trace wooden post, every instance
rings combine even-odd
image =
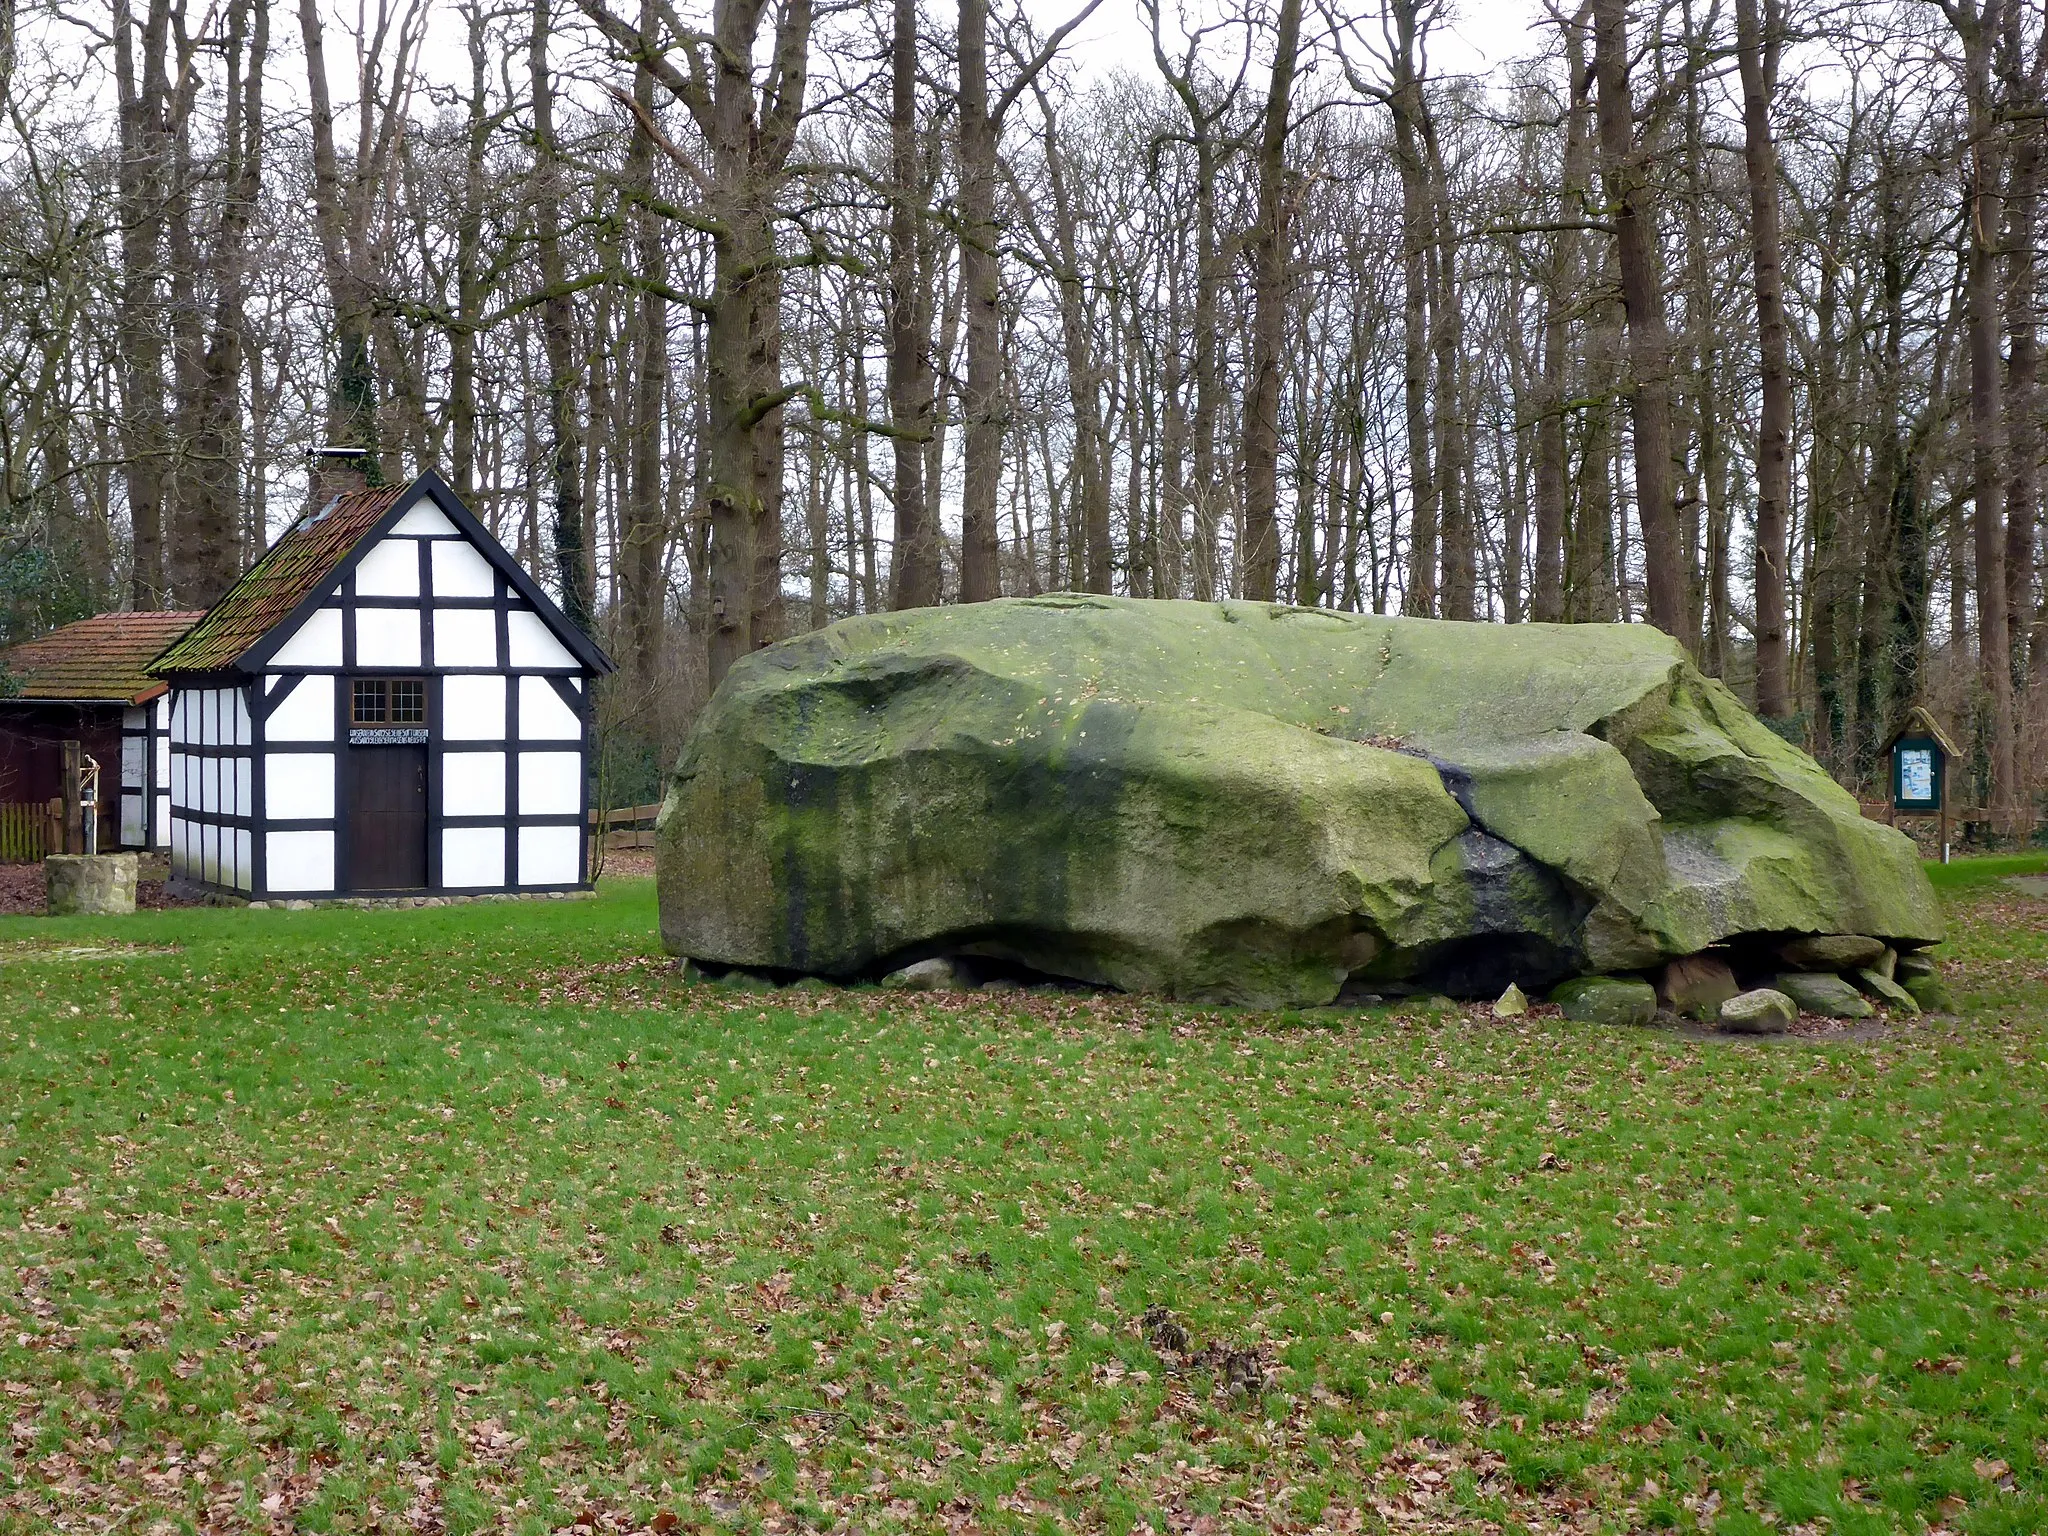
[[[83,845],[82,806],[82,744],[76,740],[67,740],[61,743],[62,761],[61,789],[63,829],[61,852],[73,854],[89,852]]]
[[[1940,819],[1940,856],[1942,864],[1947,865],[1950,861],[1950,772],[1947,754],[1942,752],[1941,814]]]

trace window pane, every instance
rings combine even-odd
[[[418,680],[393,680],[390,685],[390,721],[395,724],[420,724],[425,722],[424,683]]]
[[[365,724],[381,724],[387,720],[387,686],[384,681],[359,679],[353,683],[353,721]]]

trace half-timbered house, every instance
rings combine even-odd
[[[295,523],[206,615],[156,660],[151,671],[169,682],[170,869],[174,883],[264,900],[557,891],[585,886],[592,683],[612,665],[437,476],[430,471],[406,486],[358,489],[331,498]]]

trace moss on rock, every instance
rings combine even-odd
[[[677,764],[659,826],[663,939],[674,952],[727,965],[838,976],[873,975],[931,954],[973,954],[1095,984],[1261,1006],[1328,1003],[1352,976],[1493,997],[1512,979],[1541,986],[1580,970],[1641,968],[1740,933],[1849,932],[1922,943],[1940,937],[1933,896],[1905,838],[1857,817],[1854,801],[1691,667],[1669,638],[1641,626],[1495,626],[1361,616],[1251,603],[1202,604],[1059,596],[853,618],[742,660],[712,699]]]

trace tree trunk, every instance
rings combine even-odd
[[[113,20],[121,147],[119,194],[121,221],[121,435],[132,542],[131,603],[139,611],[162,608],[166,597],[163,539],[168,436],[164,407],[161,284],[164,175],[166,171],[162,126],[168,87],[164,57],[171,10],[170,0],[151,0],[141,32],[142,70],[138,79],[134,54],[136,30],[128,0],[114,0]]]
[[[1777,155],[1770,120],[1783,33],[1777,0],[1744,0],[1736,0],[1737,50],[1743,97],[1745,136],[1744,161],[1749,193],[1751,262],[1758,332],[1761,409],[1757,436],[1754,592],[1756,620],[1756,709],[1766,719],[1791,715],[1786,621],[1787,531],[1791,492],[1792,387],[1782,269]]]
[[[2029,674],[2029,631],[2033,621],[2036,549],[2037,479],[2041,449],[2041,415],[2037,248],[2043,166],[2041,77],[2048,60],[2048,31],[2034,38],[2036,53],[2029,68],[2021,5],[2005,0],[2001,69],[2012,138],[2010,179],[2005,224],[2005,299],[2008,360],[2004,406],[2007,425],[2007,476],[2005,488],[2007,649],[2017,698],[2024,698]]]
[[[940,540],[924,477],[924,456],[931,438],[935,383],[931,362],[929,301],[918,273],[919,216],[923,200],[916,130],[917,0],[894,0],[891,54],[891,171],[889,231],[887,384],[892,430],[894,524],[890,606],[899,610],[934,605],[940,598]]]
[[[1097,384],[1098,368],[1086,307],[1076,236],[1076,213],[1060,141],[1057,117],[1043,90],[1036,92],[1044,119],[1043,153],[1053,202],[1050,256],[1054,265],[1070,406],[1073,414],[1073,456],[1078,488],[1083,545],[1082,590],[1106,594],[1111,591],[1113,556],[1109,489],[1106,478],[1104,429]]]
[[[1403,297],[1403,384],[1410,508],[1409,570],[1402,608],[1405,615],[1432,616],[1437,610],[1438,515],[1429,414],[1428,271],[1434,229],[1418,123],[1426,107],[1415,65],[1419,5],[1413,0],[1396,0],[1397,47],[1393,55],[1393,79],[1386,99],[1392,116],[1401,193]]]
[[[336,151],[319,0],[300,0],[300,21],[306,58],[312,137],[314,219],[334,321],[337,361],[327,416],[327,443],[322,446],[361,449],[360,465],[369,484],[382,484],[377,417],[377,391],[372,349],[373,294],[367,276],[355,268],[349,235],[349,210]],[[368,175],[368,167],[357,166],[357,177]]]
[[[1280,552],[1276,521],[1280,399],[1280,358],[1287,300],[1287,269],[1290,253],[1286,151],[1302,9],[1301,0],[1280,0],[1274,60],[1261,127],[1258,156],[1258,210],[1250,241],[1253,272],[1253,309],[1250,377],[1246,394],[1244,436],[1244,596],[1269,602],[1275,598]]]
[[[1417,126],[1426,159],[1428,203],[1432,237],[1428,263],[1429,325],[1435,370],[1436,416],[1436,462],[1433,480],[1437,493],[1442,562],[1441,613],[1446,619],[1473,620],[1478,614],[1478,542],[1471,498],[1467,494],[1470,456],[1461,373],[1464,355],[1461,299],[1457,289],[1457,240],[1450,198],[1449,175],[1433,115],[1418,91],[1421,106]]]
[[[1648,149],[1638,141],[1629,79],[1626,0],[1594,0],[1594,45],[1599,133],[1616,230],[1615,245],[1627,331],[1633,457],[1638,518],[1643,535],[1647,618],[1651,623],[1684,641],[1685,591],[1677,515],[1671,481],[1669,370],[1670,345],[1657,256],[1654,214],[1645,161]]]
[[[1001,294],[997,247],[996,186],[997,127],[990,114],[987,51],[987,0],[958,0],[960,254],[965,302],[967,376],[961,405],[964,424],[964,465],[962,499],[961,602],[983,601],[1000,595],[996,510],[1003,446]]]
[[[657,671],[665,626],[665,593],[662,578],[667,532],[662,493],[663,432],[668,370],[668,303],[657,290],[666,286],[668,274],[659,213],[655,211],[654,141],[650,129],[655,79],[645,61],[636,66],[633,90],[635,121],[624,168],[624,189],[629,199],[634,268],[643,285],[633,309],[629,439],[626,446],[627,488],[619,543],[622,670],[628,691],[627,710],[637,713],[650,708],[658,685]],[[643,47],[655,47],[653,3],[643,0],[641,19]]]
[[[1998,259],[2001,219],[1999,127],[1991,82],[1991,53],[2000,26],[1999,7],[2013,0],[1988,0],[1980,15],[1973,0],[1960,0],[1955,11],[1964,49],[1964,82],[1970,134],[1967,275],[1973,518],[1980,700],[1978,728],[1990,768],[1986,802],[1999,831],[2011,830],[2019,801],[2007,606],[2006,535],[2002,514],[2005,459]]]
[[[244,311],[248,236],[260,194],[263,131],[263,77],[269,41],[268,6],[236,0],[227,13],[223,184],[221,210],[210,263],[215,290],[209,340],[200,359],[191,414],[193,423],[180,499],[182,514],[175,560],[177,601],[189,607],[210,607],[239,576],[245,561],[241,501],[243,447],[241,385],[247,361],[247,317]]]
[[[550,0],[534,0],[529,45],[529,75],[532,89],[535,154],[536,245],[543,297],[540,309],[540,328],[548,371],[546,465],[555,568],[566,616],[587,634],[592,632],[595,596],[586,525],[574,307],[561,240],[561,212],[568,195],[555,136],[553,83],[547,45],[551,29]]]

